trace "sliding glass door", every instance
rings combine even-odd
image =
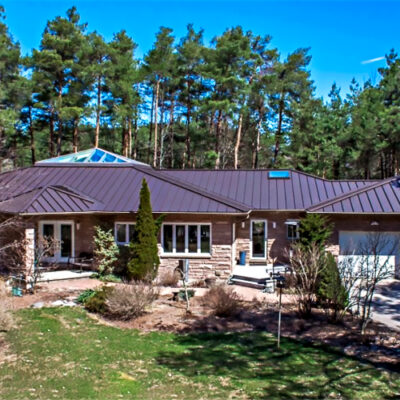
[[[42,221],[39,225],[41,239],[48,239],[54,241],[54,246],[48,253],[46,259],[49,262],[68,262],[69,257],[74,257],[74,223],[71,221]]]

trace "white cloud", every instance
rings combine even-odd
[[[367,64],[372,63],[386,59],[385,58],[384,56],[380,56],[382,57],[379,57],[367,60],[361,62],[361,64]]]

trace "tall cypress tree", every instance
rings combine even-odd
[[[143,179],[140,194],[140,200],[135,228],[135,236],[133,241],[130,245],[132,258],[128,263],[128,278],[136,280],[152,279],[156,276],[160,262],[158,254],[157,239],[157,225],[153,218],[149,188],[145,179]]]

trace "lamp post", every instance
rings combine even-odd
[[[284,287],[285,278],[278,273],[273,277],[275,278],[277,282],[276,286],[279,290],[279,304],[278,319],[278,323],[277,342],[277,348],[280,349],[280,345],[281,327],[281,307],[282,301],[281,303],[282,297],[282,290]]]

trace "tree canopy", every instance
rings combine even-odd
[[[36,160],[93,147],[100,147],[163,168],[293,168],[328,178],[385,178],[400,173],[400,59],[393,49],[386,55],[386,66],[379,69],[377,83],[368,81],[361,85],[353,80],[348,96],[343,96],[334,82],[327,100],[316,97],[315,86],[310,74],[311,51],[307,48],[295,49],[284,58],[278,49],[273,47],[271,37],[257,35],[238,26],[227,29],[206,45],[203,39],[203,30],[196,30],[190,23],[183,38],[176,38],[171,28],[161,27],[156,35],[153,47],[140,59],[135,54],[137,43],[124,31],[117,32],[108,43],[99,32],[91,32],[88,25],[81,21],[77,8],[73,7],[63,16],[57,16],[46,24],[39,47],[28,56],[22,58],[19,44],[14,40],[6,25],[4,9],[0,9],[0,167],[4,170],[33,164]]]

